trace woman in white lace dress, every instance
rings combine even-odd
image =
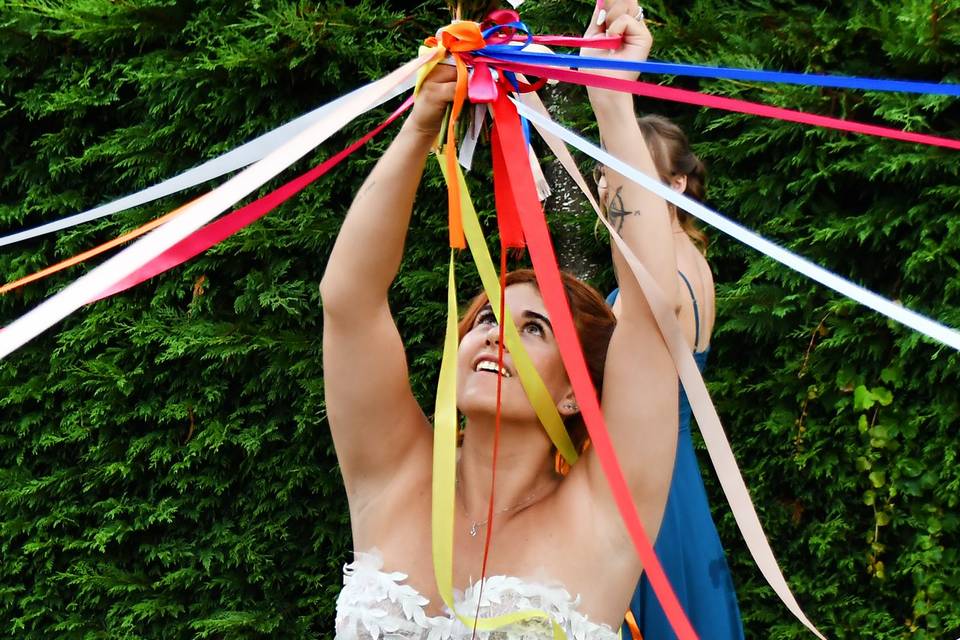
[[[432,426],[411,392],[404,349],[388,305],[388,292],[400,265],[414,198],[431,145],[436,139],[447,104],[453,97],[455,72],[442,64],[431,75],[402,129],[357,194],[334,247],[321,287],[324,309],[323,351],[328,415],[349,501],[355,558],[345,569],[345,585],[338,602],[337,639],[396,638],[434,640],[471,637],[471,632],[446,610],[437,590],[431,556]],[[521,386],[508,352],[504,371],[497,372],[497,323],[480,301],[464,321],[458,357],[458,408],[467,420],[457,471],[453,578],[460,597],[457,609],[470,615],[476,612],[489,490],[497,376],[503,376],[503,414],[495,499],[496,524],[480,616],[533,608],[547,611],[572,638],[614,639],[641,570],[598,461],[590,449],[566,476],[556,472],[554,452]],[[620,321],[614,322],[598,293],[570,279],[566,282],[577,324],[594,328],[589,351],[606,421],[614,446],[634,452],[620,462],[647,533],[656,535],[670,482],[677,432],[677,376],[644,297],[632,278],[622,279]],[[608,169],[609,213],[613,224],[674,303],[679,300],[671,222],[665,202]],[[505,297],[525,346],[575,439],[583,440],[579,412],[537,284],[523,273],[512,276]],[[653,176],[657,174],[637,123],[630,95],[594,90],[588,93],[607,150]],[[635,0],[608,1],[605,11],[596,13],[587,34],[624,34],[625,44],[619,51],[590,51],[590,55],[645,60],[652,42]],[[534,620],[477,636],[483,638],[552,638],[549,624]],[[620,274],[630,271],[619,254],[612,252]],[[629,79],[637,74],[609,72]]]

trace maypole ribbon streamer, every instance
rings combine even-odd
[[[432,554],[435,578],[440,596],[446,605],[462,623],[477,630],[491,631],[532,619],[542,619],[548,621],[552,629],[554,640],[566,640],[566,635],[556,622],[544,611],[533,610],[516,612],[489,618],[462,615],[456,608],[453,587],[453,552],[456,473],[456,447],[458,423],[456,401],[456,364],[458,345],[456,286],[454,264],[455,249],[451,248],[448,270],[447,320],[434,415],[434,433],[431,524]]]
[[[492,144],[501,144],[508,169],[507,173],[518,201],[517,207],[538,281],[541,295],[549,312],[563,362],[591,437],[591,441],[611,488],[611,492],[656,595],[675,633],[680,640],[694,639],[698,637],[682,608],[658,560],[638,514],[616,456],[584,357],[560,276],[542,208],[537,198],[520,129],[518,110],[506,96],[502,96],[493,104],[495,128]]]
[[[182,214],[155,230],[95,269],[86,274],[9,325],[0,334],[0,358],[4,357],[137,269],[195,231],[310,151],[360,114],[374,107],[377,101],[388,95],[429,60],[431,56],[422,56],[407,63],[386,76],[354,91],[324,120],[313,125],[256,163],[189,205]]]
[[[892,128],[846,120],[736,99],[641,82],[595,75],[576,71],[515,63],[498,63],[492,59],[488,59],[491,65],[497,68],[588,86],[624,92],[647,97],[804,124],[902,141],[960,150],[960,140],[925,134],[914,133]]]
[[[483,55],[505,61],[551,66],[630,71],[653,74],[772,83],[781,83],[811,86],[885,92],[902,92],[929,95],[960,96],[960,84],[937,83],[804,73],[757,70],[649,61],[634,61],[567,54],[547,54],[523,51],[509,45],[493,44],[482,50]]]
[[[265,196],[215,221],[190,235],[96,297],[91,302],[109,297],[126,290],[187,261],[253,223],[297,194],[338,165],[351,154],[381,132],[410,107],[413,101],[411,96],[379,125],[344,149],[312,169]]]
[[[501,285],[463,175],[458,166],[456,176],[460,189],[465,237],[480,278],[482,286],[498,322],[504,325],[506,346],[512,357],[521,383],[541,423],[554,445],[570,465],[576,463],[579,455],[572,442],[550,394],[525,349],[509,309],[501,318],[499,308],[492,302],[501,298]],[[451,181],[444,162],[438,156],[438,162],[447,184]]]
[[[884,315],[941,343],[960,351],[960,332],[895,303],[828,270],[768,240],[707,207],[701,203],[675,191],[658,181],[654,180],[577,135],[549,120],[521,103],[515,103],[518,111],[532,122],[624,176],[638,183],[676,206],[780,263]]]
[[[335,112],[351,99],[352,92],[338,98],[230,151],[158,184],[86,211],[35,227],[0,237],[0,247],[45,235],[133,208],[204,183],[245,167],[261,159],[291,139]],[[404,93],[413,87],[413,78],[406,80],[378,99],[376,106]]]
[[[157,227],[181,214],[185,210],[186,204],[111,240],[89,250],[85,251],[26,276],[12,281],[0,287],[0,295],[4,294],[59,272],[128,242],[147,233]]]
[[[629,264],[646,297],[670,352],[691,405],[698,427],[703,435],[713,465],[742,535],[755,562],[768,583],[791,613],[813,633],[823,640],[824,637],[810,621],[797,602],[778,564],[765,534],[721,423],[696,363],[693,359],[679,323],[656,282],[605,218],[563,142],[534,122],[535,127],[558,159],[587,197],[599,218]],[[546,108],[536,98],[530,97],[528,104],[547,119]]]

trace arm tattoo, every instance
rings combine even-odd
[[[608,209],[608,217],[618,233],[622,233],[624,222],[627,216],[634,215],[640,215],[642,211],[638,210],[631,211],[625,210],[621,192],[623,187],[618,187],[615,194],[611,199]]]

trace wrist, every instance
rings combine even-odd
[[[424,146],[428,151],[436,142],[440,132],[440,126],[434,127],[425,126],[412,118],[407,118],[403,124],[397,137],[401,136],[416,144]]]
[[[593,110],[598,119],[616,119],[626,117],[632,117],[634,113],[633,95],[620,92],[607,90],[593,89],[588,92],[590,102]]]
[[[636,115],[632,96],[620,94],[609,96],[600,96],[595,99],[591,98],[591,104],[603,139],[607,139],[616,131],[628,126],[636,126]]]

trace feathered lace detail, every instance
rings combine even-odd
[[[429,600],[403,581],[409,576],[401,572],[383,572],[383,557],[375,550],[371,553],[357,553],[354,562],[344,566],[344,586],[337,600],[336,640],[463,640],[471,637],[472,630],[463,625],[448,609],[444,616],[429,616],[424,612]],[[479,605],[481,617],[490,617],[523,610],[543,610],[561,626],[571,640],[616,640],[617,634],[608,625],[595,623],[577,611],[581,598],[574,598],[563,588],[528,582],[510,576],[492,576],[485,579],[481,597],[480,583],[471,586],[462,594],[457,594],[457,610],[473,614]],[[550,622],[533,618],[496,631],[476,633],[481,640],[548,640],[552,638]]]

